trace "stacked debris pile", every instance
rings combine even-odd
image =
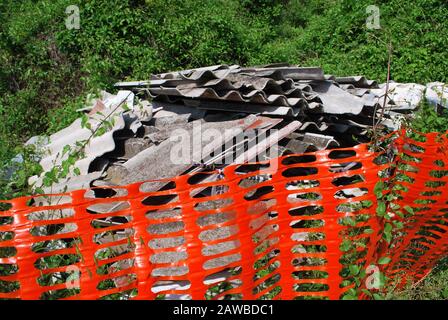
[[[192,154],[190,163],[171,165],[166,162],[175,144],[171,134],[178,129],[187,130],[194,139],[193,127],[198,124],[202,125],[202,133],[208,129],[224,130],[236,127],[256,138],[262,133],[268,136],[271,129],[281,130],[281,134],[274,143],[278,155],[320,150],[335,147],[349,147],[368,140],[373,126],[379,123],[382,129],[396,129],[398,124],[396,119],[416,108],[424,94],[424,85],[391,83],[383,118],[379,120],[385,96],[385,86],[363,77],[337,77],[325,75],[320,68],[305,68],[284,64],[277,64],[254,68],[244,68],[235,65],[229,66],[222,65],[155,75],[148,81],[117,83],[118,93],[114,95],[104,92],[99,99],[82,109],[88,116],[88,126],[82,125],[83,119],[78,119],[68,127],[47,138],[32,138],[28,143],[35,143],[44,155],[40,162],[45,172],[64,161],[64,146],[74,147],[82,141],[89,140],[83,151],[84,156],[74,164],[79,174],[69,173],[66,179],[44,189],[45,192],[60,192],[95,186],[127,184],[138,181],[167,178],[194,171],[203,170],[222,162],[221,160],[236,150],[222,149],[224,143],[203,141],[200,147],[210,150],[209,154]],[[98,128],[104,118],[113,122],[104,134],[91,137],[92,128]],[[247,161],[264,160],[255,151]],[[42,183],[42,177],[34,177],[29,180],[38,185]],[[153,186],[153,191],[162,186]]]
[[[142,192],[154,192],[172,188],[168,179],[187,173],[205,173],[193,175],[196,183],[220,180],[220,174],[205,174],[233,164],[268,160],[282,155],[297,154],[340,147],[351,147],[370,140],[373,127],[386,133],[399,127],[399,119],[414,111],[426,94],[423,85],[390,83],[387,96],[386,85],[361,77],[337,77],[324,74],[320,68],[305,68],[284,64],[276,64],[260,67],[249,68],[222,65],[155,75],[147,81],[117,83],[117,95],[102,92],[101,96],[82,109],[83,115],[68,127],[48,137],[34,137],[27,143],[36,145],[43,157],[39,161],[45,173],[30,178],[30,182],[50,195],[88,188],[87,197],[106,198],[120,195],[121,188],[104,188],[144,181],[152,181],[142,185]],[[124,202],[108,202],[88,207],[90,213],[125,212],[128,208]],[[109,234],[100,234],[95,241],[104,244],[129,237],[131,230],[117,230]],[[116,226],[130,221],[128,215],[95,220],[95,227]],[[45,183],[46,173],[52,170],[58,165],[67,171],[65,177],[51,184]],[[172,202],[176,196],[147,196],[144,205],[163,205]],[[209,187],[195,189],[194,198],[218,194],[223,191]],[[153,230],[156,234],[173,232],[178,226],[168,223],[160,225],[161,230]],[[354,188],[339,196],[346,198],[363,195],[363,188]],[[179,217],[180,209],[157,212],[158,217]],[[256,199],[262,194],[273,190],[267,188],[254,190],[247,200]],[[73,151],[77,156],[70,168],[61,166]],[[233,217],[215,215],[207,224],[227,221]],[[342,163],[334,172],[350,170],[357,163]],[[47,196],[35,199],[37,205],[54,205]],[[218,209],[226,204],[206,202],[209,207],[200,210]],[[221,237],[224,230],[217,229],[209,234],[212,240]],[[116,255],[131,250],[125,244],[116,248]],[[249,179],[241,182],[247,188],[260,182]],[[69,225],[65,225],[58,233],[74,231]],[[179,246],[178,239],[167,239],[171,246]],[[57,214],[64,217],[71,214],[63,208]],[[220,252],[231,250],[235,244],[229,243]],[[175,261],[179,257],[167,256],[164,261]],[[307,186],[292,185],[288,188],[299,189]],[[65,203],[64,197],[60,197],[57,204]],[[341,179],[341,184],[351,184],[348,180]],[[273,177],[259,177],[266,182]],[[445,90],[433,84],[434,90]],[[110,268],[123,268],[114,263]],[[120,279],[116,279],[115,284],[120,287]]]

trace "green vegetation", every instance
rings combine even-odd
[[[424,280],[413,286],[409,285],[402,290],[396,291],[392,291],[387,295],[387,299],[404,300],[444,300],[448,299],[448,258],[446,258],[439,262],[439,263]]]
[[[422,133],[437,132],[446,132],[448,129],[448,110],[444,109],[437,112],[434,107],[429,105],[425,101],[421,106],[416,115],[416,116],[409,125],[415,130]],[[416,139],[417,137],[412,136]]]
[[[385,43],[391,41],[394,47],[392,78],[397,81],[423,82],[448,79],[448,62],[445,56],[448,44],[444,39],[448,38],[448,8],[444,0],[398,0],[377,2],[381,12],[381,30],[367,30],[366,25],[368,0],[256,0],[193,0],[189,1],[161,0],[93,0],[88,2],[76,0],[3,0],[0,5],[0,111],[2,119],[0,126],[0,163],[4,163],[15,154],[14,147],[33,135],[52,132],[65,126],[78,116],[75,111],[87,94],[100,88],[109,89],[115,81],[126,79],[147,79],[151,73],[222,63],[250,65],[286,61],[303,65],[320,65],[328,73],[340,75],[363,74],[370,78],[384,81],[386,76],[387,53]],[[78,5],[80,10],[80,29],[68,30],[65,25],[67,5]]]

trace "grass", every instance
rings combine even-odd
[[[448,300],[448,257],[444,257],[424,280],[414,285],[409,284],[403,289],[390,292],[386,295],[386,299],[393,300]]]

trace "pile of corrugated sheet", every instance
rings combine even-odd
[[[116,83],[118,91],[115,95],[104,92],[80,111],[85,114],[68,127],[48,137],[35,137],[26,143],[36,145],[41,155],[40,163],[44,171],[43,175],[31,177],[29,181],[39,188],[43,185],[45,173],[61,165],[74,150],[78,156],[74,164],[69,170],[66,177],[42,188],[45,193],[52,194],[95,187],[87,192],[89,197],[111,197],[121,189],[100,188],[105,186],[124,185],[139,181],[167,179],[183,174],[219,169],[233,163],[260,161],[287,154],[296,154],[338,147],[349,147],[369,141],[374,124],[378,130],[389,131],[398,128],[399,119],[415,109],[426,95],[428,100],[445,107],[448,94],[443,84],[433,83],[427,85],[390,83],[387,96],[386,85],[360,77],[337,77],[325,75],[320,68],[305,68],[284,64],[277,64],[260,67],[246,68],[222,65],[155,75],[148,81]],[[91,213],[105,213],[126,209],[126,202],[112,203],[89,206]],[[151,182],[143,185],[143,192],[155,191],[170,187],[169,183]],[[122,224],[125,217],[113,217],[94,221],[100,226]],[[150,197],[150,205],[161,205],[173,201],[173,196]],[[219,179],[219,174],[195,175],[196,183]],[[195,196],[205,196],[221,192],[212,188],[197,188]],[[114,233],[115,240],[128,237],[130,230],[119,230]],[[339,196],[346,197],[363,194],[359,187]],[[186,150],[187,157],[181,161],[174,156],[179,149]],[[47,204],[52,199],[41,197],[36,199],[36,205]],[[179,215],[179,208],[169,211],[156,213],[162,215]],[[225,230],[217,228],[209,236],[219,238]],[[103,235],[98,244],[111,242],[111,235]],[[216,214],[214,224],[230,219]],[[72,231],[74,227],[66,224],[60,233]],[[160,227],[171,233],[173,226],[168,223]],[[130,249],[124,245],[117,249],[118,254]],[[72,213],[64,209],[57,216],[67,216]],[[118,263],[132,263],[120,261],[110,267],[126,268]],[[243,180],[247,187],[258,181]],[[338,169],[345,170],[355,163],[350,163]],[[56,201],[60,204],[67,200],[62,197]],[[181,245],[170,238],[173,246]],[[222,247],[224,252],[232,247]],[[169,256],[174,261],[178,258]]]
[[[61,163],[67,155],[63,148],[68,145],[75,148],[84,142],[83,156],[73,165],[80,171],[68,173],[68,177],[43,190],[51,193],[67,191],[94,186],[121,185],[138,181],[167,178],[186,173],[229,165],[221,160],[235,152],[235,146],[229,149],[228,145],[235,137],[230,136],[224,141],[202,139],[200,146],[208,153],[192,150],[190,161],[174,164],[167,161],[178,142],[171,136],[178,128],[188,132],[193,140],[209,129],[221,131],[238,128],[246,134],[246,146],[251,138],[257,144],[275,128],[278,134],[265,145],[263,152],[276,147],[275,154],[302,153],[336,147],[352,146],[369,140],[369,133],[375,123],[385,130],[397,129],[399,118],[415,109],[425,95],[425,85],[390,83],[388,95],[384,100],[386,85],[361,77],[337,77],[324,74],[321,68],[307,68],[286,64],[275,64],[260,67],[246,68],[235,65],[221,65],[154,75],[149,81],[126,82],[117,83],[118,93],[114,95],[103,92],[100,98],[92,102],[81,111],[88,114],[88,125],[80,118],[66,128],[47,138],[32,138],[28,143],[36,144],[43,155],[40,162],[45,172]],[[446,88],[441,83],[431,83],[426,92],[428,99],[437,99]],[[245,159],[235,157],[233,162],[264,160],[257,147],[251,149]],[[104,135],[92,134],[102,126],[104,121],[110,123]],[[36,185],[42,185],[43,176],[29,179]],[[161,183],[152,185],[147,191],[155,191],[165,186]],[[202,132],[194,131],[199,124]]]

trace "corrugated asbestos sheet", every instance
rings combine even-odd
[[[373,126],[384,134],[398,127],[400,118],[410,116],[424,98],[438,106],[447,107],[448,90],[443,83],[431,83],[426,86],[415,84],[389,83],[387,93],[385,85],[361,76],[338,77],[324,74],[321,68],[308,68],[283,63],[252,67],[220,65],[153,75],[149,80],[116,83],[117,94],[102,92],[99,98],[91,99],[80,111],[80,118],[64,129],[48,137],[33,137],[26,143],[34,145],[38,148],[43,174],[29,178],[35,189],[54,196],[38,196],[31,205],[40,206],[70,203],[69,197],[54,194],[87,188],[86,198],[108,198],[124,195],[125,189],[107,187],[146,181],[140,188],[149,194],[142,202],[146,205],[167,205],[167,210],[147,211],[146,217],[153,219],[180,217],[181,208],[171,206],[176,197],[168,191],[165,195],[154,195],[149,192],[171,189],[174,183],[169,178],[190,172],[189,183],[209,182],[222,180],[222,169],[230,164],[261,161],[289,154],[297,154],[340,147],[350,147],[370,140]],[[93,240],[100,245],[121,240],[120,245],[107,248],[116,256],[128,252],[130,246],[122,241],[132,236],[132,230],[120,226],[132,218],[127,214],[115,214],[105,218],[98,218],[92,221],[94,228],[113,227],[111,231],[96,234]],[[128,202],[109,199],[105,203],[90,205],[87,210],[91,213],[107,213],[120,211],[130,207]],[[32,213],[34,220],[45,220],[72,216],[73,210],[69,208],[39,211]],[[228,222],[232,219],[231,212],[222,212],[197,219],[198,226]],[[77,159],[63,177],[49,185],[46,176],[52,170],[63,171],[65,162],[74,151]],[[190,192],[191,197],[201,197],[219,194],[228,186],[197,187]],[[238,183],[245,188],[273,179],[269,174],[242,179]],[[219,240],[231,230],[225,227],[207,230],[208,240]],[[170,233],[181,226],[168,222],[150,226],[160,233]],[[344,199],[364,194],[363,188],[348,188],[334,197]],[[251,200],[270,192],[270,186],[266,185],[248,192],[244,197]],[[331,172],[343,172],[358,166],[359,162],[343,162],[331,167]],[[214,209],[221,206],[225,200],[213,200],[199,203],[197,210]],[[130,267],[131,259],[111,263],[107,272]],[[237,246],[232,240],[215,249],[214,255],[231,250]],[[173,251],[160,258],[165,263],[175,262],[181,252]],[[182,244],[179,238],[164,238],[163,246],[176,247]],[[224,280],[229,277],[227,269],[206,281]],[[251,167],[261,168],[262,164],[239,166],[236,173],[243,173]],[[59,234],[74,231],[75,225],[66,223]],[[307,240],[308,232],[294,233],[295,240]],[[161,290],[167,290],[172,282],[162,281],[156,286]],[[215,260],[214,264],[221,266],[233,261],[229,255],[222,261]],[[117,287],[123,286],[128,276],[113,279]],[[288,201],[300,201],[302,195],[298,193],[288,195]],[[289,183],[284,187],[289,190],[304,189],[296,183]],[[309,176],[314,168],[300,167],[301,174]],[[307,161],[305,157],[290,157],[296,161]],[[37,230],[43,234],[47,225],[41,225]],[[315,186],[315,181],[309,180],[306,185]],[[178,271],[173,269],[167,276]]]
[[[184,173],[204,171],[229,165],[224,159],[233,158],[233,163],[268,159],[270,154],[280,155],[349,146],[368,141],[373,124],[377,122],[384,101],[385,85],[362,77],[338,77],[327,75],[319,68],[300,67],[288,64],[272,64],[258,67],[241,67],[237,65],[220,65],[153,75],[149,80],[116,83],[117,94],[103,93],[79,111],[87,114],[88,120],[78,119],[68,127],[46,138],[32,138],[28,143],[36,144],[41,152],[40,162],[45,172],[62,163],[68,155],[65,149],[68,144],[73,150],[84,144],[81,158],[74,164],[80,172],[70,171],[66,177],[43,191],[53,193],[97,186],[128,184],[137,181],[168,178]],[[416,107],[424,94],[424,87],[416,84],[401,84],[391,83],[386,102],[385,117],[380,125],[384,130],[395,129],[394,119]],[[193,140],[183,142],[189,147],[199,138],[200,151],[192,151],[190,159],[179,164],[172,164],[168,160],[175,147],[179,129]],[[237,130],[225,140],[213,139],[203,139],[203,133],[209,130],[222,133],[232,128]],[[166,187],[162,182],[147,186],[147,191],[154,191]],[[105,121],[111,123],[102,135],[94,135]],[[42,184],[44,174],[30,179],[37,186]],[[100,192],[92,192],[95,197],[108,196]],[[243,135],[243,141],[235,142],[236,137]],[[238,151],[245,151],[245,156],[237,155]],[[270,135],[274,128],[277,136]],[[197,127],[201,127],[201,132],[197,133]]]
[[[105,187],[148,181],[141,186],[143,192],[172,189],[169,178],[186,173],[194,173],[192,183],[220,181],[219,170],[230,164],[267,160],[281,155],[302,153],[339,147],[350,147],[370,140],[373,124],[383,133],[397,128],[397,120],[412,112],[426,95],[427,100],[443,106],[448,92],[443,84],[433,83],[427,85],[390,83],[388,93],[385,85],[362,77],[338,77],[327,75],[319,68],[305,68],[287,64],[272,64],[248,68],[235,65],[220,65],[153,75],[149,80],[116,83],[117,94],[102,92],[100,98],[92,99],[81,111],[83,115],[66,128],[48,137],[34,137],[26,143],[37,145],[44,174],[30,178],[37,191],[42,186],[46,174],[55,167],[60,169],[71,152],[79,152],[76,162],[65,177],[42,189],[47,194],[90,188],[85,196],[96,198],[106,198],[123,195],[124,189]],[[125,209],[129,204],[123,201],[92,205],[88,210],[92,213],[114,212]],[[129,220],[127,215],[94,220],[96,227],[118,226]],[[129,230],[117,230],[96,239],[99,244],[130,237]],[[151,205],[161,205],[171,203],[176,197],[169,195],[163,196],[148,196],[143,203]],[[35,200],[35,205],[61,204],[70,201],[65,197],[40,197]],[[198,197],[213,195],[221,192],[219,187],[202,187],[192,191],[191,196]],[[157,212],[162,216],[173,217],[180,215],[180,208]],[[358,163],[350,162],[331,169],[335,172],[349,170]],[[260,176],[255,179],[245,179],[239,182],[246,187],[259,183],[258,179],[270,179]],[[361,188],[345,189],[345,197],[362,194]],[[63,217],[71,215],[70,209],[62,209],[48,214]],[[114,253],[118,255],[126,251],[127,245],[115,247]],[[213,238],[219,238],[222,232],[219,228],[209,234]],[[228,220],[218,214],[212,216],[216,223]],[[160,227],[162,232],[170,232],[169,223]],[[232,249],[232,242],[220,249],[224,251]],[[265,191],[256,189],[249,197]],[[126,268],[115,263],[109,268]],[[169,240],[170,246],[179,246],[174,240]],[[288,189],[297,187],[289,184]],[[377,120],[384,112],[384,118]]]

